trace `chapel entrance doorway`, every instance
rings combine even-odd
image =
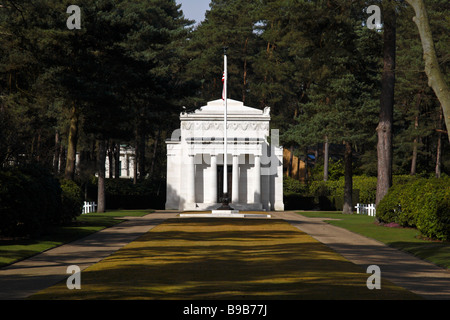
[[[223,191],[224,166],[222,165],[218,165],[217,168],[217,197],[217,203],[222,203]],[[228,195],[229,201],[231,204],[232,194],[232,166],[228,164],[227,169],[227,175]]]

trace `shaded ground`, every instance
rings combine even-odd
[[[416,295],[387,281],[382,280],[381,290],[369,290],[365,284],[369,276],[363,268],[350,262],[328,247],[283,220],[268,219],[212,219],[192,218],[190,219],[169,219],[107,258],[83,271],[81,275],[81,290],[68,290],[64,281],[33,296],[34,299],[235,299],[418,299]]]

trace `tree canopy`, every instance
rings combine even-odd
[[[395,20],[395,75],[392,102],[392,169],[394,173],[432,175],[448,174],[450,166],[448,132],[443,104],[430,85],[428,62],[424,58],[423,34],[412,19],[419,14],[409,2],[384,1],[230,0],[212,0],[204,20],[196,26],[183,15],[182,7],[173,0],[134,1],[130,0],[80,0],[81,29],[69,29],[65,23],[70,15],[66,10],[72,1],[40,0],[0,0],[0,167],[37,162],[70,179],[76,180],[100,170],[94,161],[116,151],[118,145],[127,144],[136,148],[139,179],[164,179],[165,169],[164,139],[178,126],[180,108],[196,109],[208,101],[218,99],[222,93],[223,47],[228,51],[229,97],[256,108],[271,107],[272,127],[280,129],[282,145],[311,166],[319,166],[328,162],[328,147],[331,151],[329,158],[349,161],[346,167],[350,191],[352,173],[377,176],[377,126],[380,120],[380,107],[388,94],[382,88],[386,81],[383,77],[383,47],[388,26],[386,12],[391,7]],[[449,53],[449,3],[444,0],[426,0],[426,10],[436,58],[444,82],[448,87]],[[367,28],[368,5],[382,6],[381,25],[374,29]],[[80,163],[75,163],[76,154],[80,155]]]

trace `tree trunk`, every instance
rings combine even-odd
[[[314,166],[318,165],[317,164],[317,160],[319,157],[319,151],[320,145],[321,144],[317,143],[314,155]]]
[[[324,181],[327,181],[328,179],[328,174],[329,156],[329,147],[328,140],[327,136],[325,136],[324,149]]]
[[[135,184],[136,186],[137,182],[138,173],[137,166],[137,154],[135,154],[133,158],[133,184]]]
[[[440,109],[440,113],[438,129],[438,139],[437,144],[436,163],[435,172],[436,178],[440,178],[441,176],[441,164],[442,144],[442,120],[443,116],[442,109]]]
[[[114,170],[115,166],[114,159],[114,147],[115,143],[114,142],[110,142],[107,144],[109,144],[108,148],[107,153],[109,164],[109,179],[113,179],[114,177]]]
[[[65,178],[70,180],[74,180],[75,174],[75,167],[76,155],[78,136],[78,130],[79,118],[78,111],[73,104],[70,124],[68,142],[68,148],[66,157]]]
[[[142,121],[139,121],[138,129],[136,133],[137,135],[136,139],[138,148],[137,147],[137,152],[136,156],[138,157],[138,172],[139,170],[138,180],[142,180],[144,179],[146,175],[145,167],[145,158],[146,140],[144,128]]]
[[[62,167],[63,165],[66,161],[66,150],[62,143],[61,145],[60,143],[59,161],[58,166],[58,173],[62,173]]]
[[[423,49],[423,54],[425,65],[425,71],[428,77],[428,85],[432,88],[441,104],[447,129],[447,134],[450,142],[450,90],[446,83],[443,75],[440,69],[429,24],[428,15],[423,0],[406,0],[413,8],[415,12],[415,16],[413,20],[417,25],[421,40]]]
[[[353,210],[352,205],[352,188],[353,190],[352,181],[352,148],[351,143],[345,142],[344,166],[344,176],[345,180],[344,193],[344,197],[343,214],[352,214]]]
[[[152,156],[152,160],[150,170],[150,177],[153,177],[153,174],[156,161],[158,146],[158,144],[160,136],[160,130],[157,130],[157,132],[154,139],[153,152]]]
[[[59,169],[60,151],[60,145],[61,141],[60,137],[59,132],[60,131],[56,130],[55,135],[55,145],[53,163],[53,171],[56,175],[59,174]]]
[[[135,134],[135,153],[134,157],[133,176],[133,184],[137,184],[138,174],[138,170],[139,154],[140,150],[139,149],[138,134],[138,130],[136,127]]]
[[[415,137],[413,144],[413,151],[411,164],[411,168],[410,175],[414,175],[416,174],[417,160],[418,141],[418,137]],[[416,115],[415,118],[415,131],[417,131],[418,127],[418,115]]]
[[[305,157],[305,184],[308,184],[309,175],[308,174],[308,148],[305,148],[305,153],[304,151]]]
[[[38,133],[37,139],[36,152],[36,161],[39,163],[41,159],[40,154],[41,142],[42,134],[41,136],[41,131],[39,128]]]
[[[140,139],[139,142],[140,146],[139,147],[139,180],[141,180],[145,179],[146,173],[146,161],[145,156],[146,148],[145,141],[145,137],[146,136],[142,135],[138,138]]]
[[[242,102],[245,103],[246,94],[247,86],[247,55],[248,37],[247,37],[245,41],[243,53],[244,57],[243,76],[243,81],[242,98]]]
[[[114,173],[115,179],[119,179],[120,177],[121,172],[120,155],[120,144],[118,143],[117,142],[114,146]]]
[[[378,168],[378,173],[376,197],[376,204],[378,204],[387,193],[392,184],[392,136],[394,95],[395,79],[395,63],[396,41],[396,14],[393,6],[390,1],[385,8],[384,13],[384,32],[383,36],[384,46],[383,44],[384,65],[382,79],[380,105],[380,110],[379,123],[377,129],[378,141],[377,146]]]
[[[294,150],[293,145],[291,145],[289,151],[290,152],[289,156],[289,160],[287,174],[288,177],[292,177],[293,165],[293,156]],[[299,168],[298,169],[299,171]]]
[[[105,171],[106,149],[104,140],[99,140],[98,143],[97,163],[98,175],[98,189],[97,208],[97,212],[101,213],[105,212]]]
[[[436,161],[435,174],[436,178],[440,178],[441,176],[441,159],[442,147],[442,143],[441,132],[439,132],[438,135],[437,148]]]

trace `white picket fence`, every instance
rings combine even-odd
[[[375,204],[363,204],[357,203],[357,205],[355,207],[357,211],[357,214],[359,214],[371,216],[376,216],[376,209]]]
[[[87,202],[85,201],[83,206],[82,213],[82,214],[93,213],[91,212],[96,212],[96,208],[97,206],[96,202]]]

